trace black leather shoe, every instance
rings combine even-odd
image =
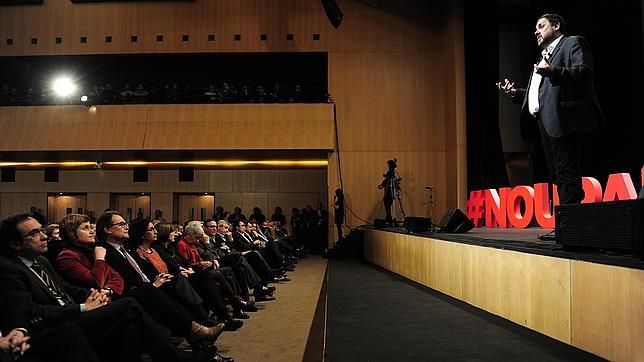
[[[223,324],[225,324],[225,328],[223,328],[227,331],[234,331],[238,329],[243,326],[243,321],[235,319],[229,319]]]
[[[242,300],[244,299],[240,300],[240,304],[245,310],[245,308],[254,306],[254,301],[250,300]]]
[[[234,358],[230,357],[225,357],[218,354],[217,354],[209,361],[214,362],[234,362]]]
[[[268,287],[263,287],[262,289],[265,293],[269,293],[269,294],[274,292],[277,289],[273,286],[266,286]]]
[[[547,233],[540,234],[536,237],[540,240],[545,241],[556,241],[556,234],[554,228],[551,232]]]
[[[233,318],[240,319],[249,319],[250,317],[248,314],[244,313],[244,311],[237,309],[233,311]]]
[[[268,295],[258,295],[260,296],[255,296],[255,300],[256,302],[269,301],[275,300],[276,298],[272,296]]]
[[[260,309],[255,306],[255,303],[252,303],[254,304],[247,307],[241,308],[245,311],[243,312],[256,312]]]

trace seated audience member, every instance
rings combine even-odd
[[[193,346],[200,347],[199,338],[192,338],[189,327],[198,327],[192,321],[193,317],[176,302],[152,285],[143,285],[133,290],[126,290],[124,282],[120,275],[105,262],[107,251],[105,247],[97,246],[91,249],[95,244],[95,231],[91,228],[89,219],[86,215],[69,214],[61,222],[61,236],[67,246],[59,255],[57,263],[62,275],[69,281],[77,285],[105,290],[114,298],[119,298],[125,295],[132,297],[138,301],[152,316],[157,321],[168,328],[172,333],[186,337]],[[202,333],[201,338],[209,338],[213,337]],[[198,335],[197,328],[192,328],[192,332]]]
[[[231,267],[221,264],[219,255],[215,243],[211,241],[211,235],[205,232],[201,236],[194,245],[197,250],[198,254],[203,261],[211,261],[213,264],[213,271],[214,277],[219,281],[223,278],[222,287],[224,287],[224,291],[228,291],[230,287],[234,293],[233,298],[243,304],[245,300],[238,295],[245,293],[242,289],[248,289],[245,279],[239,280]],[[194,221],[191,223],[198,223],[199,228],[203,231],[207,228],[205,222],[203,226],[201,221]],[[213,223],[211,223],[208,232],[214,232],[215,228],[212,227]],[[228,293],[224,293],[227,297],[228,297]],[[238,306],[243,309],[242,305]]]
[[[31,328],[27,313],[13,308],[7,302],[0,298],[0,337],[0,362],[13,362],[14,360],[25,361],[77,362],[99,362],[100,360],[87,339],[82,329],[72,324],[65,324],[41,330]]]
[[[204,99],[209,102],[222,102],[222,96],[218,89],[213,85],[209,85],[207,89],[204,93]]]
[[[230,224],[225,220],[220,220],[215,224],[214,220],[208,220],[206,223],[206,233],[212,233],[213,225],[216,225],[216,230],[214,234],[210,235],[211,243],[215,246],[219,259],[220,264],[232,268],[242,288],[242,296],[247,302],[249,299],[248,289],[252,289],[256,291],[258,296],[262,291],[261,278],[244,257],[239,252],[234,249],[234,244],[232,234],[229,230]]]
[[[271,276],[271,269],[261,254],[256,250],[254,250],[255,244],[246,233],[246,223],[241,220],[237,220],[233,225],[232,238],[233,236],[234,249],[239,252],[249,263],[261,278],[262,282],[260,283],[261,287],[256,287],[254,291],[255,300],[272,300],[273,297],[269,294],[274,291],[274,287],[268,287],[267,284]],[[268,288],[270,291],[266,292]]]
[[[87,288],[94,288],[100,290],[106,290],[110,296],[123,294],[124,282],[120,275],[105,262],[106,248],[99,246],[95,247],[95,230],[91,228],[90,220],[87,216],[78,214],[68,214],[60,221],[61,229],[61,237],[65,247],[58,255],[56,259],[57,269],[66,280],[75,285]]]
[[[63,244],[60,237],[60,229],[58,223],[49,223],[46,228],[47,232],[48,242],[48,249],[45,255],[52,265],[55,265],[55,261],[58,254],[63,248]]]
[[[255,221],[256,220],[250,220],[246,226],[246,236],[249,236],[252,241],[253,239],[254,249],[255,250],[259,251],[274,271],[272,281],[291,281],[284,273],[284,257],[278,245],[278,241],[276,241],[271,238],[270,239],[259,230]]]
[[[132,96],[135,102],[139,102],[139,103],[147,101],[149,94],[149,92],[144,88],[143,84],[138,84],[136,88],[132,94]]]
[[[129,238],[129,225],[118,212],[108,211],[99,217],[97,221],[97,245],[104,247],[106,251],[106,261],[124,280],[124,295],[134,295],[155,306],[154,310],[160,317],[164,307],[171,315],[163,315],[163,320],[173,332],[184,337],[192,344],[200,344],[200,340],[213,341],[218,337],[225,327],[223,323],[219,324],[214,327],[206,327],[208,319],[204,309],[195,301],[195,297],[202,301],[189,284],[186,286],[182,283],[180,291],[167,284],[173,279],[171,275],[160,273],[150,281],[142,269],[145,265],[141,266],[136,260],[140,260],[136,253],[132,253],[124,246],[124,242]],[[148,291],[152,287],[163,292],[154,294]],[[179,298],[178,293],[186,295]],[[155,298],[148,297],[153,294]],[[176,318],[170,318],[172,314]],[[200,339],[191,338],[196,336]]]
[[[198,242],[204,235],[201,225],[197,223],[191,222],[184,228],[185,233],[183,237],[177,244],[177,251],[187,265],[191,266],[195,271],[194,280],[200,284],[210,285],[213,281],[221,287],[221,293],[227,296],[231,304],[235,318],[245,319],[249,317],[241,310],[250,304],[242,299],[219,270],[219,266],[217,261],[203,260],[200,256],[196,246]],[[232,274],[232,269],[228,271]]]
[[[183,359],[178,350],[168,342],[169,335],[166,329],[154,322],[134,299],[126,298],[112,302],[105,292],[76,287],[63,281],[43,255],[47,249],[47,239],[42,225],[28,214],[21,214],[4,219],[0,224],[0,295],[12,309],[29,316],[32,329],[41,330],[66,323],[79,327],[98,355],[105,361],[138,361],[142,352],[147,351],[154,360],[165,361],[169,360],[178,361]]]
[[[226,274],[227,280],[230,276],[237,284],[238,290],[243,299],[248,301],[249,280],[247,268],[253,269],[244,265],[243,260],[244,260],[238,252],[231,252],[225,244],[218,242],[217,237],[217,222],[212,219],[207,219],[204,224],[204,238],[201,244],[203,248],[208,248],[208,252],[199,252],[202,259],[211,254],[215,256],[210,260],[216,260],[220,266],[219,270],[223,272],[231,272],[232,276]],[[259,279],[253,271],[255,280],[252,284],[254,286]]]

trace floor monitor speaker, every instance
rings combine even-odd
[[[417,217],[411,216],[409,217],[405,217],[404,222],[404,226],[407,231],[411,233],[417,233],[422,232],[431,231],[432,226],[432,222],[431,218],[427,217]]]
[[[389,226],[386,221],[385,219],[381,219],[375,218],[374,221],[374,227],[377,228],[384,228]]]
[[[459,209],[449,209],[444,215],[438,225],[440,232],[451,233],[465,233],[474,228],[473,222]]]
[[[581,204],[572,204],[560,205],[555,208],[556,221],[555,230],[557,243],[566,246],[605,249],[637,254],[644,257],[643,237],[644,199],[636,199],[634,200],[627,200]]]

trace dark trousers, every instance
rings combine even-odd
[[[153,320],[147,312],[133,298],[123,298],[107,305],[82,314],[80,318],[74,324],[79,327],[102,360],[107,361],[140,361],[141,351],[147,351],[155,361],[179,361],[179,352],[168,340],[169,332]]]
[[[149,312],[154,319],[167,328],[174,334],[178,336],[185,336],[190,334],[192,321],[195,320],[194,316],[191,314],[172,298],[157,288],[149,284],[144,284],[126,293],[135,299],[143,306],[145,310]]]
[[[583,136],[552,137],[547,134],[540,120],[538,120],[541,135],[541,139],[549,172],[550,178],[553,183],[557,185],[560,204],[567,204],[580,203],[584,197],[584,193],[582,185],[582,180],[581,163]]]
[[[35,361],[70,362],[98,362],[99,359],[85,336],[84,332],[79,327],[72,324],[64,324],[38,332],[32,335],[29,343],[31,347],[24,356],[19,358],[19,361]],[[14,362],[12,357],[7,359],[0,359],[2,361],[9,361]]]
[[[247,253],[244,257],[252,267],[255,272],[262,278],[260,284],[256,285],[255,288],[256,289],[262,286],[262,284],[266,284],[268,280],[270,272],[270,268],[261,254],[258,251],[252,250]]]
[[[260,278],[247,261],[239,253],[235,252],[221,256],[219,261],[221,266],[231,268],[239,287],[238,291],[242,298],[248,299],[248,289],[253,288],[260,282]]]
[[[181,304],[184,308],[194,316],[196,321],[202,324],[208,324],[208,315],[203,306],[203,300],[193,287],[187,278],[181,275],[175,275],[171,281],[162,285],[160,289],[165,293]]]

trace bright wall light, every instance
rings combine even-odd
[[[52,88],[56,95],[63,97],[69,96],[76,90],[76,86],[70,78],[66,77],[62,77],[54,80],[52,84]]]
[[[183,166],[200,167],[221,167],[226,168],[263,166],[264,167],[320,167],[328,166],[328,160],[202,160],[200,161],[107,161],[98,163],[95,161],[90,162],[84,161],[43,162],[0,162],[0,167],[62,167],[66,168],[77,167],[88,167],[100,169],[104,166],[121,167],[138,167],[142,166],[149,167],[179,167]]]

